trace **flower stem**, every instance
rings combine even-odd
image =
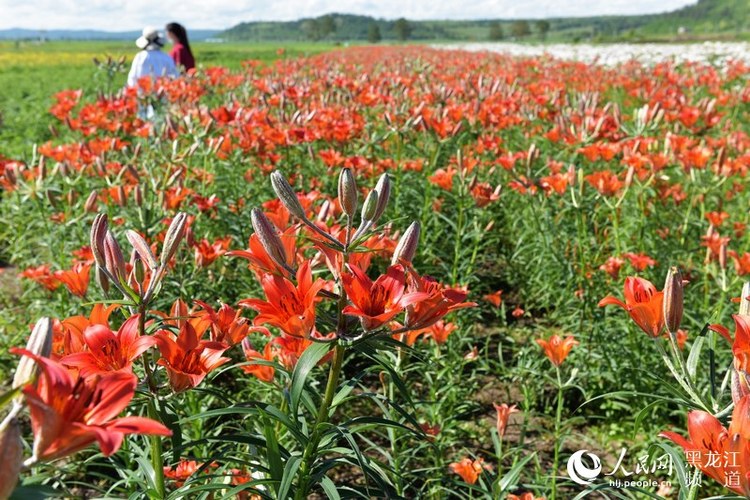
[[[157,498],[165,498],[165,483],[163,465],[163,451],[161,437],[153,434],[150,438],[150,447],[151,461],[154,471],[154,481],[156,489]],[[149,417],[157,421],[160,421],[158,414],[156,410],[155,402],[152,399],[149,403]]]
[[[330,406],[338,385],[338,381],[342,366],[345,348],[339,344],[334,348],[334,356],[329,371],[328,379],[323,400],[322,400],[311,436],[304,450],[299,476],[298,488],[294,498],[300,500],[307,497],[309,486],[309,482],[311,469],[315,460],[321,438],[321,427],[328,422]]]
[[[559,366],[556,366],[557,390],[557,403],[555,420],[554,437],[555,441],[554,446],[554,453],[552,473],[552,483],[551,500],[555,500],[557,492],[556,491],[557,475],[559,464],[559,457],[561,445],[560,441],[563,403],[563,387],[560,370]]]

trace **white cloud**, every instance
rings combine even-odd
[[[289,20],[335,12],[361,14],[392,19],[400,17],[415,19],[444,19],[529,18],[651,13],[672,10],[694,2],[690,0],[598,0],[528,0],[521,2],[514,0],[443,1],[427,0],[351,0],[342,5],[341,1],[327,0],[280,0],[265,2],[254,0],[110,0],[0,0],[0,28],[20,27],[34,29],[99,29],[111,31],[122,31],[136,29],[149,24],[161,25],[172,20],[182,22],[189,28],[226,28],[243,21],[266,20]]]

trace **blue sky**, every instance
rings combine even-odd
[[[162,25],[170,21],[178,21],[190,28],[225,28],[243,21],[262,20],[290,20],[333,12],[345,12],[387,18],[438,19],[515,18],[532,18],[566,16],[583,16],[609,14],[631,14],[663,12],[694,3],[695,0],[543,0],[453,0],[447,1],[421,0],[308,0],[48,0],[0,0],[0,29],[14,27],[37,29],[100,29],[114,31],[138,29],[145,25]]]

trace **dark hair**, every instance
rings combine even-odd
[[[188,39],[187,32],[185,28],[181,24],[173,22],[166,25],[167,32],[171,33],[177,38],[178,42],[184,46],[188,51],[192,53]]]

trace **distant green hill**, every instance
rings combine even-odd
[[[240,23],[217,36],[225,39],[237,41],[296,41],[307,40],[335,42],[391,41],[396,40],[434,41],[539,40],[561,41],[656,40],[669,39],[742,38],[750,33],[750,0],[700,0],[696,3],[672,12],[637,16],[605,16],[581,18],[557,18],[545,20],[493,20],[439,21],[386,20],[365,16],[333,13],[318,17],[287,22],[263,21]]]

